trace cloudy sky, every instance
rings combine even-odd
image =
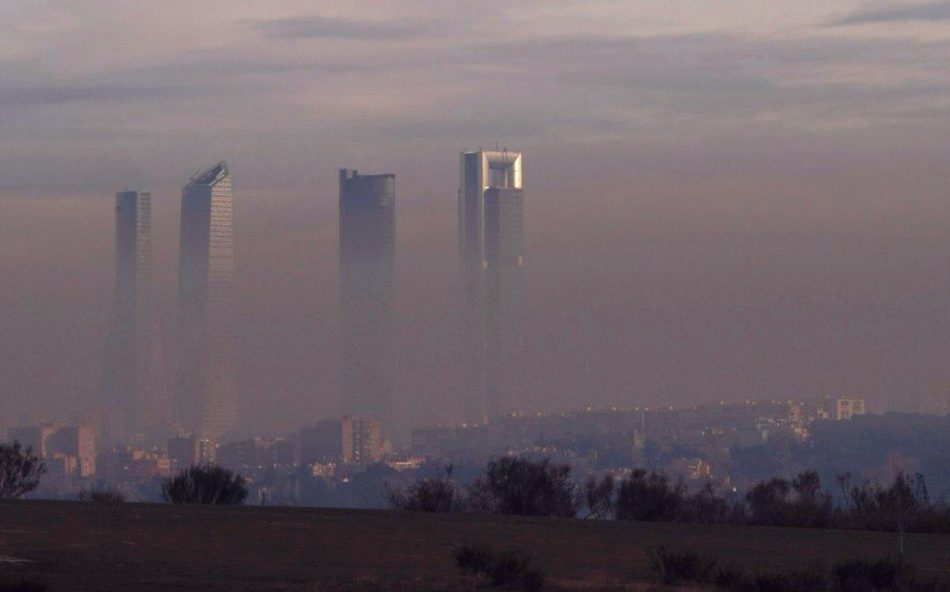
[[[264,428],[285,429],[305,407],[317,415],[333,412],[336,287],[335,169],[341,166],[398,173],[399,304],[406,345],[400,378],[408,416],[450,417],[453,410],[432,405],[455,388],[450,325],[455,299],[455,196],[459,149],[497,144],[525,151],[531,327],[524,407],[558,409],[583,403],[630,404],[809,394],[820,391],[862,392],[881,406],[927,399],[932,384],[950,379],[948,252],[950,132],[950,2],[764,2],[760,0],[412,1],[369,2],[259,1],[66,2],[9,0],[0,4],[0,364],[3,412],[14,417],[78,413],[95,396],[97,356],[111,291],[111,193],[124,186],[150,188],[156,199],[156,277],[167,305],[173,302],[177,237],[177,188],[196,169],[226,157],[235,175],[239,265],[246,318],[245,400],[278,402]]]

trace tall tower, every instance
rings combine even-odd
[[[341,320],[342,368],[341,385],[342,407],[345,414],[380,421],[385,430],[392,430],[392,404],[394,376],[394,342],[392,313],[394,296],[393,284],[395,217],[395,174],[360,175],[356,170],[339,169],[339,242],[341,285]]]
[[[467,421],[482,422],[503,411],[510,400],[513,381],[519,368],[522,336],[523,250],[523,214],[522,155],[516,151],[481,151],[461,153],[459,204],[459,245],[462,262],[465,321],[463,331]]]
[[[238,411],[233,302],[234,282],[234,250],[232,216],[232,190],[230,173],[225,162],[220,163],[193,177],[182,190],[180,239],[178,384],[177,393],[177,414],[186,429],[202,438],[217,439],[236,426]]]
[[[111,321],[103,356],[101,401],[99,414],[102,440],[108,444],[121,444],[141,443],[148,423],[158,419],[149,416],[149,369],[152,341],[152,327],[150,311],[151,271],[151,193],[125,190],[115,194],[115,285]]]

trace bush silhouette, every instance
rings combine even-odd
[[[455,554],[457,568],[472,577],[472,589],[476,589],[479,576],[486,576],[493,588],[508,590],[520,589],[526,592],[538,592],[544,588],[545,576],[541,571],[533,567],[530,557],[521,552],[512,550],[499,552],[495,552],[491,546],[484,544],[464,545]]]
[[[40,479],[46,470],[44,463],[33,453],[31,448],[23,449],[19,442],[15,441],[9,444],[0,444],[0,499],[17,499],[29,493],[38,487]]]
[[[179,504],[236,505],[243,503],[248,494],[245,480],[241,475],[236,475],[230,471],[216,466],[193,466],[168,479],[163,482],[162,493],[163,499],[168,502]]]
[[[387,492],[387,500],[392,508],[411,511],[439,513],[458,512],[462,510],[464,501],[462,493],[451,479],[452,466],[446,468],[444,477],[438,478],[426,478],[420,480],[401,491],[397,490]]]
[[[459,549],[456,554],[456,565],[462,571],[475,575],[486,573],[490,570],[494,555],[494,552],[490,545],[479,544],[477,545],[466,545]]]
[[[717,562],[715,558],[702,555],[692,551],[684,551],[670,550],[661,546],[649,552],[648,558],[650,569],[664,585],[675,585],[681,582],[712,583],[716,574]]]
[[[577,514],[580,502],[576,486],[571,479],[569,465],[553,465],[548,459],[536,462],[523,458],[500,458],[489,462],[485,475],[476,480],[469,493],[469,505],[476,511],[491,513],[513,515],[573,517]]]
[[[618,491],[615,510],[616,518],[620,520],[655,521],[676,521],[686,497],[686,486],[681,482],[671,485],[667,476],[654,472],[647,473],[644,469],[637,469],[631,473],[630,477],[621,482]]]
[[[125,495],[120,491],[108,487],[104,488],[94,488],[89,490],[83,489],[79,494],[79,500],[86,502],[108,504],[116,504],[126,502]]]

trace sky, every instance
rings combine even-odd
[[[194,171],[226,158],[234,174],[236,233],[242,324],[242,398],[257,431],[290,430],[301,417],[336,414],[337,281],[336,168],[397,173],[397,304],[400,341],[399,407],[413,424],[451,419],[457,412],[458,373],[453,320],[457,312],[456,198],[459,150],[499,145],[525,153],[528,339],[520,409],[552,411],[587,405],[649,405],[812,395],[821,392],[863,393],[878,409],[924,404],[936,385],[950,381],[948,166],[950,152],[950,2],[577,1],[467,2],[425,0],[355,3],[299,1],[27,2],[0,2],[0,411],[8,423],[80,416],[97,397],[99,359],[112,291],[112,194],[125,186],[152,190],[155,203],[156,293],[165,309],[174,309],[179,189]]]

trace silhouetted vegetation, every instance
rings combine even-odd
[[[746,498],[750,510],[749,520],[750,524],[779,526],[826,527],[830,525],[833,517],[833,506],[831,493],[823,491],[820,478],[815,471],[804,471],[790,481],[782,478],[774,478],[758,484],[747,493]],[[795,496],[789,496],[793,491]]]
[[[664,547],[658,547],[650,552],[648,557],[650,570],[656,575],[660,582],[666,585],[674,585],[684,582],[691,582],[707,584],[712,582],[717,564],[717,559],[690,551],[684,551],[670,550]]]
[[[95,503],[110,504],[125,503],[126,499],[125,495],[121,492],[111,488],[106,487],[102,488],[84,489],[80,491],[79,496],[80,501]]]
[[[451,478],[451,467],[443,477],[421,479],[403,490],[388,492],[389,506],[399,509],[430,512],[453,512],[466,511],[518,515],[574,517],[582,506],[586,506],[588,517],[602,519],[613,517],[619,520],[730,524],[883,530],[898,532],[933,532],[950,533],[950,506],[944,500],[930,501],[923,477],[898,473],[889,485],[870,482],[852,486],[849,475],[839,476],[840,500],[836,505],[834,495],[824,488],[819,474],[813,470],[802,471],[790,479],[776,477],[756,483],[743,497],[720,495],[709,481],[692,493],[683,480],[673,481],[662,473],[637,469],[618,484],[610,473],[598,479],[591,475],[581,488],[572,480],[569,466],[552,464],[549,460],[534,461],[529,459],[504,457],[490,461],[485,472],[467,490],[459,488]]]
[[[500,458],[489,462],[485,475],[477,479],[470,489],[468,503],[471,510],[490,513],[513,515],[573,517],[577,514],[580,504],[577,488],[571,478],[569,465],[554,465],[547,459],[536,462],[523,458]]]
[[[524,458],[500,458],[489,462],[485,471],[466,491],[457,487],[451,477],[451,467],[441,478],[424,478],[402,490],[389,491],[387,497],[391,507],[405,510],[431,512],[456,512],[463,511],[515,515],[575,517],[582,502],[577,487],[571,478],[569,466],[552,464],[549,460],[534,461]]]
[[[465,545],[456,552],[456,566],[463,572],[472,576],[475,580],[473,584],[477,583],[477,579],[479,575],[489,573],[493,559],[494,552],[491,546],[483,544],[478,544],[474,545]]]
[[[598,481],[594,476],[590,476],[585,485],[585,500],[588,511],[588,517],[595,519],[605,519],[611,517],[614,511],[614,502],[613,502],[615,487],[614,477],[608,474]]]
[[[473,577],[473,590],[476,586],[480,577],[487,579],[493,588],[512,590],[520,589],[526,592],[536,592],[543,589],[545,577],[541,571],[533,567],[530,557],[523,553],[512,550],[497,552],[486,544],[465,545],[456,552],[456,565],[464,573]]]
[[[715,495],[712,486],[708,484],[697,492],[690,494],[682,481],[672,484],[667,476],[654,472],[649,473],[639,468],[620,484],[615,505],[615,514],[618,520],[717,523],[743,523],[742,508],[735,507],[724,499]]]
[[[463,510],[464,500],[463,493],[451,479],[452,467],[448,466],[445,470],[444,476],[436,478],[424,478],[409,486],[404,490],[391,490],[386,493],[389,504],[394,508],[411,511],[428,512],[457,512]]]
[[[238,505],[246,499],[248,492],[245,479],[241,476],[217,466],[193,466],[168,479],[163,482],[162,494],[164,501],[181,504]]]
[[[863,590],[887,590],[896,589],[901,579],[909,575],[907,568],[895,561],[887,559],[872,561],[864,559],[859,559],[838,564],[833,567],[831,574],[837,589],[848,592],[852,591],[857,592]]]
[[[837,563],[829,570],[819,565],[782,572],[747,572],[732,566],[722,564],[714,557],[689,551],[671,550],[661,547],[651,551],[649,558],[650,569],[659,582],[668,585],[695,584],[740,592],[867,592],[884,591],[907,592],[948,592],[950,584],[945,580],[914,577],[913,570],[906,565],[893,559],[884,559],[873,561],[862,559]]]
[[[0,444],[0,499],[17,499],[29,493],[38,487],[40,480],[46,469],[44,464],[30,448],[23,449],[19,441],[6,444]]]

